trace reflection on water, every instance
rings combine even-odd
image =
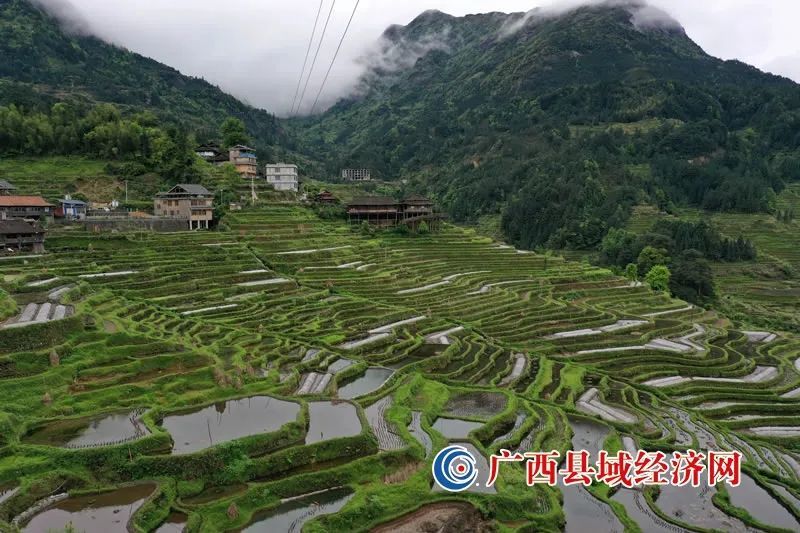
[[[128,441],[144,436],[149,433],[144,423],[139,419],[140,411],[124,412],[88,418],[63,420],[50,423],[36,429],[23,439],[26,443],[77,448],[106,445]]]
[[[296,420],[301,407],[293,402],[289,402],[266,396],[253,397],[223,402],[183,414],[164,417],[162,425],[170,434],[174,442],[172,450],[174,454],[182,454],[196,452],[216,445],[247,436],[275,431],[285,424]]]
[[[305,443],[310,444],[336,438],[359,435],[363,429],[355,406],[347,402],[328,402],[321,401],[308,403],[310,421]]]
[[[563,495],[563,508],[566,519],[565,533],[622,533],[624,528],[608,505],[593,497],[584,487],[575,485],[567,486],[561,485],[559,477],[559,488]],[[573,432],[572,445],[573,450],[588,450],[591,457],[596,458],[599,450],[603,449],[603,444],[610,431],[608,427],[594,422],[571,418],[569,422]]]
[[[252,533],[299,533],[306,522],[316,517],[337,512],[353,497],[353,492],[347,488],[334,489],[288,501],[271,510],[256,514],[250,524],[240,531]]]
[[[381,387],[394,373],[392,369],[377,367],[371,367],[366,370],[365,374],[344,385],[340,386],[338,392],[338,396],[343,399],[353,399],[373,392]]]
[[[438,432],[448,439],[466,439],[471,431],[479,428],[483,425],[482,423],[465,420],[446,418],[438,418],[433,425],[432,429]]]
[[[45,533],[55,530],[63,531],[66,525],[71,523],[75,531],[90,533],[119,532],[126,531],[126,526],[133,515],[142,505],[155,488],[153,485],[136,485],[97,495],[69,498],[58,503],[33,517],[23,530],[27,533]]]
[[[753,518],[762,523],[795,531],[800,531],[800,524],[789,511],[774,499],[766,490],[761,487],[749,476],[742,474],[740,486],[736,487],[726,487],[729,493],[731,503],[736,506],[747,510]]]

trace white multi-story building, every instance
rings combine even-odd
[[[349,181],[371,181],[371,173],[369,169],[342,169],[342,179]]]
[[[298,166],[293,164],[278,163],[276,164],[266,164],[266,181],[273,186],[275,190],[284,191],[298,191]]]

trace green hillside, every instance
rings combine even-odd
[[[640,235],[647,233],[658,220],[683,220],[694,221],[705,220],[724,235],[734,238],[741,236],[749,240],[756,246],[758,253],[757,259],[750,261],[728,262],[715,261],[711,263],[719,296],[714,305],[728,316],[749,325],[800,331],[800,251],[800,222],[793,217],[789,220],[781,220],[780,213],[800,213],[800,185],[792,184],[779,195],[776,202],[778,214],[715,213],[693,209],[680,209],[675,214],[669,215],[651,206],[637,206],[627,228]]]
[[[456,220],[472,220],[500,213],[505,237],[524,247],[594,248],[610,228],[624,226],[632,206],[645,202],[657,205],[696,206],[719,211],[763,212],[772,209],[774,197],[788,181],[800,178],[800,87],[792,81],[763,73],[740,62],[719,60],[704,53],[678,25],[662,21],[658,26],[637,26],[636,15],[644,5],[635,1],[577,9],[561,16],[534,16],[521,25],[522,14],[486,14],[457,18],[438,12],[426,12],[406,26],[388,29],[363,81],[361,94],[342,101],[322,115],[293,122],[304,149],[335,169],[341,167],[370,167],[381,179],[408,180],[408,189],[425,188],[445,204]],[[517,32],[509,34],[509,27],[518,24]]]
[[[283,142],[284,138],[279,122],[273,115],[245,104],[203,80],[186,76],[172,68],[140,55],[106,43],[97,38],[66,32],[55,18],[26,0],[0,0],[0,84],[0,105],[14,104],[28,108],[49,109],[53,103],[66,100],[75,104],[112,103],[124,110],[138,111],[150,110],[164,122],[176,124],[197,134],[200,139],[217,138],[219,125],[230,115],[244,120],[260,148]]]

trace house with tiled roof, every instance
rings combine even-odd
[[[21,219],[38,221],[50,218],[53,216],[55,206],[51,204],[39,196],[0,195],[0,220],[11,219]]]
[[[208,229],[213,218],[213,203],[214,195],[203,186],[195,184],[178,184],[168,191],[156,195],[154,205],[154,212],[157,217],[185,219],[188,223],[188,229]]]

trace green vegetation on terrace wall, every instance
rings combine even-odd
[[[771,210],[783,184],[800,176],[800,89],[792,81],[763,73],[739,62],[721,61],[706,54],[678,27],[636,28],[632,22],[631,6],[581,8],[560,17],[534,19],[510,36],[505,30],[522,16],[495,13],[457,18],[437,12],[425,12],[407,26],[387,29],[373,68],[364,76],[361,95],[344,100],[322,115],[293,122],[304,149],[327,163],[330,173],[341,167],[370,167],[378,178],[408,180],[407,190],[427,189],[459,220],[476,220],[486,215],[503,213],[502,228],[507,238],[522,247],[550,246],[589,249],[596,247],[609,228],[623,226],[633,206],[643,201],[664,207],[694,205],[710,209],[754,212]],[[419,58],[388,69],[392,56]]]

